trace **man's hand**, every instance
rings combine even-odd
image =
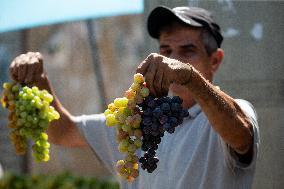
[[[191,65],[183,63],[177,60],[168,58],[164,56],[155,53],[151,53],[138,67],[136,72],[143,74],[146,82],[151,94],[158,97],[167,95],[169,88],[171,83],[181,84],[182,85],[187,84],[190,80],[193,69]]]
[[[43,64],[42,55],[38,52],[28,52],[28,53],[20,55],[13,60],[9,68],[10,76],[13,80],[20,83],[29,84],[38,83],[41,78],[43,74]]]
[[[42,55],[38,52],[28,52],[28,53],[20,55],[14,59],[9,68],[11,78],[15,81],[23,84],[30,85],[36,85],[40,90],[45,89],[49,91],[53,95],[54,99],[52,106],[58,111],[60,115],[60,119],[52,122],[48,128],[47,132],[49,137],[49,142],[59,145],[63,145],[67,147],[84,147],[89,146],[85,140],[81,135],[76,127],[75,123],[72,116],[62,105],[56,96],[53,90],[50,82],[46,73],[44,73],[43,62]]]

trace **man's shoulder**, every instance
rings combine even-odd
[[[236,102],[241,108],[244,112],[249,114],[250,115],[255,115],[256,117],[256,111],[254,107],[251,102],[247,101],[249,100],[239,99],[235,99]]]
[[[252,103],[245,99],[240,99],[236,98],[238,99],[233,99],[239,104],[244,105],[248,105],[252,107],[253,107]]]

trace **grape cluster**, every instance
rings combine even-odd
[[[133,181],[139,175],[138,164],[140,161],[142,170],[146,170],[150,173],[154,171],[157,167],[158,159],[156,156],[156,151],[160,142],[165,132],[174,133],[176,127],[182,123],[184,117],[188,116],[188,111],[182,108],[182,99],[176,96],[172,98],[168,97],[156,98],[149,95],[149,89],[147,88],[142,74],[134,74],[134,80],[131,86],[125,93],[125,97],[121,98],[116,98],[113,103],[108,104],[108,109],[104,112],[106,119],[106,126],[116,126],[118,147],[119,152],[126,154],[124,160],[117,161],[116,165],[116,169],[119,175],[129,181]],[[145,151],[144,156],[139,158],[135,153],[139,149]]]
[[[60,115],[50,104],[53,100],[53,96],[45,90],[40,90],[35,86],[31,88],[27,86],[22,87],[16,83],[3,83],[3,95],[1,99],[2,105],[5,109],[6,107],[9,111],[8,120],[8,127],[14,129],[10,134],[10,138],[15,147],[16,154],[21,155],[25,154],[27,147],[27,140],[31,138],[34,142],[32,147],[33,153],[32,153],[36,161],[49,161],[49,149],[50,145],[47,140],[48,140],[48,135],[46,134],[46,130],[50,122],[54,120],[59,119]]]
[[[108,104],[108,109],[104,112],[106,119],[106,126],[116,126],[118,147],[119,152],[126,154],[124,160],[118,160],[116,164],[116,168],[118,175],[122,177],[130,182],[137,178],[139,174],[138,167],[138,161],[139,159],[135,152],[142,147],[142,131],[140,126],[142,120],[141,113],[142,115],[141,108],[137,105],[143,103],[144,98],[149,95],[149,89],[145,85],[144,79],[142,74],[135,74],[133,82],[131,86],[125,93],[125,97],[121,98],[116,98],[113,103]]]
[[[189,114],[187,110],[182,108],[182,99],[176,95],[172,98],[169,97],[155,98],[151,96],[147,96],[141,106],[143,111],[141,127],[143,135],[141,150],[145,151],[144,156],[139,159],[139,161],[143,170],[147,170],[147,172],[152,173],[157,167],[158,159],[155,155],[158,148],[158,144],[161,142],[161,138],[164,136],[164,132],[167,132],[171,134],[174,133],[176,127],[183,122],[183,118],[188,116]]]

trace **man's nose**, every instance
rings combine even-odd
[[[169,57],[169,58],[174,59],[181,61],[181,56],[176,52],[172,52]]]
[[[179,57],[177,53],[176,52],[172,52],[169,57],[169,58],[174,59],[179,59]]]

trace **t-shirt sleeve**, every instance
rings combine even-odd
[[[116,141],[116,133],[115,128],[110,128],[105,125],[105,116],[102,114],[96,114],[92,115],[86,115],[78,116],[74,118],[76,125],[80,132],[84,137],[92,149],[101,161],[112,174],[115,174],[114,166],[115,166],[117,160],[122,159],[121,155],[118,151]]]
[[[251,161],[249,163],[245,163],[241,162],[239,157],[233,149],[220,138],[222,147],[223,148],[226,164],[231,168],[249,169],[255,166],[256,161],[258,153],[260,142],[259,135],[259,131],[256,112],[252,104],[245,100],[240,99],[236,99],[236,101],[241,108],[244,112],[251,122],[253,127],[253,149]]]

